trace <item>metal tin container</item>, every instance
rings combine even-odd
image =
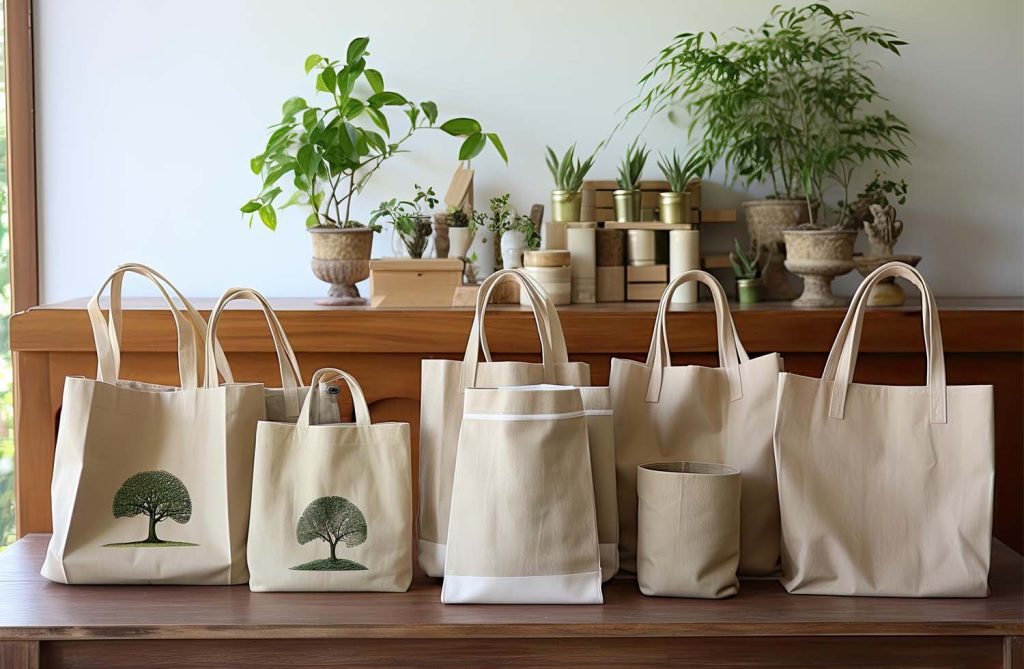
[[[686,224],[690,223],[690,197],[688,192],[663,192],[659,194],[659,214],[661,222],[669,224]]]
[[[760,287],[761,283],[760,279],[737,279],[736,282],[738,300],[740,304],[753,304],[760,302]]]
[[[654,265],[656,261],[656,236],[653,230],[632,230],[627,230],[627,260],[629,265],[637,266]]]
[[[553,190],[551,193],[552,215],[551,220],[556,223],[573,222],[578,222],[581,216],[582,198],[582,193],[578,191]]]
[[[616,217],[617,222],[637,222],[641,220],[641,207],[642,193],[638,190],[615,190],[613,193],[613,200]]]

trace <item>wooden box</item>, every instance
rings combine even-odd
[[[621,266],[596,266],[596,302],[625,302],[625,267]]]
[[[667,282],[655,282],[651,283],[627,283],[626,296],[627,301],[659,301],[664,291],[667,286]]]
[[[463,262],[456,258],[435,259],[411,259],[387,258],[370,261],[370,303],[372,307],[448,307],[452,305],[456,290],[462,284]]]

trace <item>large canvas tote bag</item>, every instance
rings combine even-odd
[[[647,362],[615,358],[611,361],[611,389],[618,476],[618,493],[620,528],[620,564],[624,570],[636,571],[637,505],[636,468],[644,463],[680,460],[726,464],[738,468],[742,474],[740,574],[767,575],[777,571],[779,562],[779,515],[776,476],[772,447],[772,434],[778,374],[782,365],[781,357],[774,353],[750,359],[739,340],[722,286],[708,273],[693,269],[678,276],[666,287],[659,306]],[[716,310],[719,368],[671,365],[666,326],[666,314],[675,288],[689,281],[699,281],[709,287]]]
[[[183,301],[186,314],[180,313],[168,291],[181,295],[159,274],[138,264],[119,267],[104,283],[87,305],[97,346],[97,379],[69,377],[65,383],[52,486],[53,534],[42,570],[43,577],[63,583],[157,583],[228,584],[246,582],[245,547],[256,424],[266,413],[262,384],[235,385],[208,389],[200,387],[200,345],[205,346],[206,324],[188,301]],[[120,282],[125,273],[139,274],[156,284],[172,315],[177,329],[180,388],[118,380],[120,357]],[[108,284],[112,286],[110,316],[105,319],[98,303]]]
[[[454,480],[442,598],[443,603],[602,604],[601,577],[595,503],[585,414],[580,388],[542,385],[493,389],[467,388]]]
[[[476,313],[463,361],[424,359],[421,369],[421,406],[419,464],[420,486],[418,562],[428,576],[440,577],[444,574],[445,552],[456,454],[461,424],[465,389],[475,387],[523,386],[543,383],[582,386],[590,384],[590,369],[586,363],[569,362],[564,339],[555,307],[551,301],[530,290],[528,281],[520,271],[503,270],[489,276],[481,286],[476,307]],[[541,350],[547,352],[541,363],[506,361],[491,361],[486,350],[484,362],[479,360],[484,334],[484,318],[491,295],[501,281],[517,281],[529,296],[541,340],[550,343]]]
[[[412,492],[410,435],[408,423],[371,423],[365,398],[355,378],[338,369],[321,369],[313,376],[313,385],[342,378],[349,386],[355,410],[355,424],[317,424],[310,396],[306,399],[296,423],[262,421],[258,426],[247,556],[252,591],[379,591],[400,592],[408,589],[412,576]]]
[[[858,290],[834,344],[821,380],[790,374],[781,374],[775,434],[782,519],[783,584],[789,592],[801,594],[953,597],[986,597],[990,556],[994,475],[993,391],[991,386],[947,386],[936,300],[918,271],[897,261],[879,268],[866,278]],[[873,285],[891,276],[907,279],[921,291],[927,374],[926,387],[886,386],[852,383],[867,297]]]

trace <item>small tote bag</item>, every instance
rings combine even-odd
[[[602,604],[601,577],[595,503],[585,414],[580,388],[542,385],[493,389],[467,388],[454,480],[442,596],[442,603]]]
[[[563,335],[554,304],[526,288],[528,279],[519,270],[502,270],[491,275],[481,285],[474,319],[463,361],[428,359],[422,361],[419,463],[419,531],[418,554],[420,566],[428,576],[443,576],[453,476],[462,417],[465,390],[469,388],[532,385],[540,383],[585,386],[590,385],[590,369],[586,363],[569,362]],[[484,319],[490,298],[499,283],[510,280],[517,281],[529,296],[541,341],[550,343],[541,349],[548,352],[540,364],[510,361],[492,362],[485,348],[485,361],[478,360],[484,343]]]
[[[991,386],[947,386],[937,302],[920,273],[909,265],[893,261],[870,273],[857,291],[834,344],[821,379],[781,374],[775,431],[782,523],[783,586],[794,594],[863,595],[913,597],[982,597],[988,594],[994,476],[993,390]],[[852,383],[867,297],[875,283],[890,277],[906,278],[920,290],[927,368],[926,387],[872,385]]]
[[[97,379],[70,377],[65,382],[52,485],[53,531],[41,575],[61,583],[230,584],[246,582],[245,547],[256,423],[265,416],[263,385],[254,383],[203,389],[199,382],[201,370],[200,345],[206,344],[207,324],[185,298],[160,274],[139,264],[119,266],[88,303],[98,356]],[[155,284],[172,314],[177,332],[180,388],[120,380],[121,281],[125,273],[139,274]],[[108,285],[112,286],[109,318],[104,318],[99,299]],[[180,312],[170,293],[180,298],[186,313]]]
[[[615,358],[611,361],[611,390],[617,462],[621,568],[636,571],[637,507],[637,466],[646,463],[664,461],[690,461],[720,463],[736,467],[742,474],[740,574],[747,575],[769,575],[779,570],[779,515],[776,476],[772,447],[772,433],[778,374],[782,366],[781,356],[774,353],[750,359],[739,340],[723,289],[714,277],[703,271],[693,270],[681,273],[666,287],[659,306],[647,362]],[[716,310],[719,368],[671,365],[665,318],[675,289],[688,281],[699,281],[710,289]]]
[[[402,592],[408,589],[412,576],[412,493],[410,435],[408,423],[371,423],[365,398],[357,381],[343,370],[321,369],[313,376],[312,385],[341,378],[349,385],[355,411],[355,424],[312,424],[313,403],[307,395],[296,423],[261,421],[257,435],[248,548],[250,587],[253,591],[373,591]]]

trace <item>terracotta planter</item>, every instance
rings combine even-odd
[[[374,232],[367,228],[343,228],[320,226],[309,229],[313,248],[312,271],[317,278],[331,285],[328,298],[316,300],[316,304],[330,306],[362,305],[366,303],[366,299],[361,297],[355,284],[369,277],[369,262],[372,250]]]
[[[802,199],[766,199],[743,202],[749,232],[754,250],[762,249],[763,256],[769,259],[762,272],[761,298],[765,300],[792,300],[795,296],[795,292],[788,284],[784,264],[787,252],[782,232],[810,222],[806,201]],[[812,207],[817,213],[817,203]]]
[[[785,268],[804,279],[804,290],[800,297],[793,301],[793,305],[799,307],[826,307],[841,306],[847,303],[845,299],[834,296],[831,291],[832,280],[836,277],[847,273],[854,269],[853,248],[858,233],[831,229],[824,230],[788,230],[783,232],[787,253]]]

